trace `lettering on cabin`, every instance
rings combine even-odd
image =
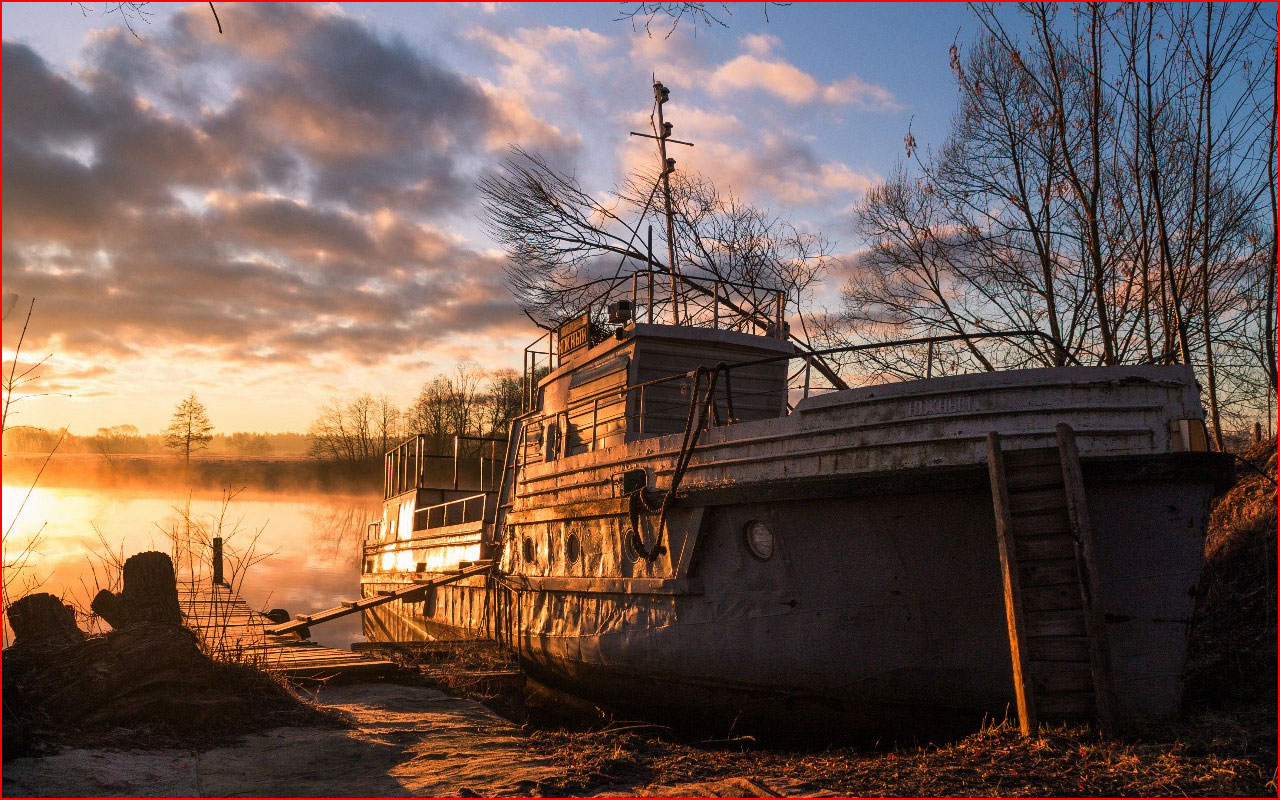
[[[588,311],[563,323],[557,330],[558,355],[562,357],[588,345],[588,337],[590,325],[590,316]]]
[[[931,416],[960,413],[971,411],[973,406],[973,397],[966,395],[948,395],[939,397],[923,398],[911,400],[908,407],[907,417]]]

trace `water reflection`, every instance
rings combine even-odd
[[[228,577],[243,575],[240,591],[253,608],[283,607],[295,614],[328,608],[359,595],[360,544],[365,523],[379,513],[379,496],[290,495],[241,493],[228,501],[218,494],[171,491],[101,490],[36,487],[18,515],[27,487],[3,485],[4,528],[11,531],[4,540],[6,563],[36,536],[33,558],[19,575],[6,574],[6,582],[13,599],[37,585],[85,608],[102,576],[106,550],[127,555],[151,549],[174,553],[174,541],[197,548],[218,531],[226,541]],[[313,628],[313,639],[328,646],[345,647],[362,639],[359,616],[351,616]],[[178,559],[179,577],[207,578],[207,564]]]

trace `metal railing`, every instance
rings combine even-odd
[[[413,529],[415,531],[428,530],[462,524],[484,521],[490,508],[489,493],[479,494],[422,508],[415,511]]]
[[[506,440],[491,437],[453,436],[453,455],[447,455],[431,452],[430,438],[422,433],[409,438],[386,453],[384,460],[384,500],[418,488],[460,489],[464,476],[462,462],[467,457],[461,454],[462,442],[480,442],[476,477],[479,489],[493,488],[500,477],[501,461],[497,454],[499,444],[505,445]],[[432,485],[427,464],[452,462],[452,479],[445,485]],[[483,443],[488,443],[489,454],[485,456]]]
[[[766,288],[755,284],[724,279],[700,278],[697,282],[702,292],[685,291],[674,302],[669,295],[664,302],[660,291],[655,302],[654,284],[671,279],[666,271],[645,269],[631,272],[631,299],[634,321],[642,322],[641,309],[644,309],[643,322],[651,324],[673,324],[731,330],[784,338],[779,332],[783,331],[787,291]]]
[[[630,298],[633,321],[637,323],[678,325],[730,330],[782,339],[787,339],[786,308],[788,292],[745,282],[701,277],[696,280],[680,275],[686,291],[675,294],[664,286],[672,277],[664,270],[641,269],[631,272]],[[561,366],[557,333],[551,329],[525,348],[523,356],[523,398],[525,411],[537,407],[537,384],[542,377]]]

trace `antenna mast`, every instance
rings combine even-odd
[[[675,159],[667,157],[666,142],[670,136],[673,125],[664,121],[663,112],[663,105],[668,101],[670,92],[661,82],[655,81],[653,87],[656,104],[657,125],[656,132],[662,169],[661,176],[663,187],[665,215],[667,232],[668,260],[671,282],[673,317],[673,324],[679,324],[679,307],[676,275],[677,265],[675,257],[674,224],[671,200],[669,175],[675,170]]]
[[[671,200],[669,175],[675,171],[676,159],[667,156],[667,142],[689,146],[694,146],[691,142],[672,139],[671,134],[673,127],[672,123],[664,121],[663,106],[669,99],[671,91],[659,81],[655,80],[653,86],[654,97],[656,106],[656,121],[654,125],[654,135],[635,132],[630,133],[634,136],[657,139],[661,165],[661,178],[663,190],[668,254],[668,270],[671,282],[672,324],[679,324],[679,301],[674,235],[674,217]]]

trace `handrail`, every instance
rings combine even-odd
[[[414,515],[413,531],[426,530],[484,520],[488,509],[489,492],[482,492],[478,494],[428,506],[415,510]],[[474,511],[477,504],[481,513],[477,517],[467,511]],[[425,524],[419,526],[418,521],[419,516],[425,517]],[[451,513],[456,507],[458,513]]]
[[[462,435],[453,436],[453,455],[448,455],[428,452],[426,434],[416,434],[407,438],[387,451],[384,456],[384,499],[421,488],[448,488],[424,486],[425,464],[430,461],[452,460],[453,466],[452,489],[459,490],[461,483],[461,441],[490,442],[489,455],[479,452],[479,485],[482,490],[496,478],[497,444],[505,443],[505,439],[493,437]]]

